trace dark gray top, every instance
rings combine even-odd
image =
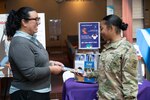
[[[48,66],[49,66],[49,57],[47,52],[44,47],[43,47],[41,43],[38,42],[39,45],[36,45],[35,43],[28,39],[23,37],[17,36],[12,39],[9,50],[9,59],[13,74],[13,77],[14,79],[11,85],[19,89],[26,90],[34,90],[41,89],[45,88],[50,87],[50,70]]]

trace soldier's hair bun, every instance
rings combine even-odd
[[[123,22],[122,23],[120,26],[120,29],[124,30],[122,31],[127,30],[128,26],[128,24]]]

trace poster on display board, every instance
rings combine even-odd
[[[107,8],[107,15],[109,15],[114,14],[114,6],[112,5],[108,5]]]
[[[10,42],[8,41],[7,40],[7,36],[5,34],[5,25],[7,18],[8,14],[0,14],[0,67],[1,67],[0,69],[5,66],[5,65],[8,61],[8,50]],[[37,34],[37,38],[41,44],[42,44],[44,48],[46,48],[46,44],[45,40],[46,42],[45,35],[45,13],[38,13],[38,15],[40,18],[40,25],[38,27],[38,32],[34,34]],[[0,70],[0,77],[2,73],[1,72]]]
[[[40,18],[40,24],[38,26],[38,32],[36,33],[37,37],[37,38],[41,44],[42,44],[45,49],[46,47],[46,39],[45,26],[45,13],[38,13],[38,15]]]
[[[5,25],[7,18],[7,14],[0,14],[0,68],[4,67],[7,62],[8,62],[8,50],[10,42],[7,41],[7,38],[5,34],[4,35],[5,31],[4,28],[5,30]]]
[[[78,26],[78,30],[79,42],[78,40],[79,44],[79,49],[90,49],[88,50],[93,49],[99,49],[100,47],[100,22],[79,22]]]

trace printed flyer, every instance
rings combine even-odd
[[[78,29],[79,33],[78,31],[79,41],[79,49],[96,49],[100,48],[100,22],[79,22]]]

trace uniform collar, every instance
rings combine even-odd
[[[122,42],[126,40],[126,38],[123,38],[119,40],[114,42],[110,42],[104,45],[105,49],[114,48],[114,49],[118,48],[118,47]]]

